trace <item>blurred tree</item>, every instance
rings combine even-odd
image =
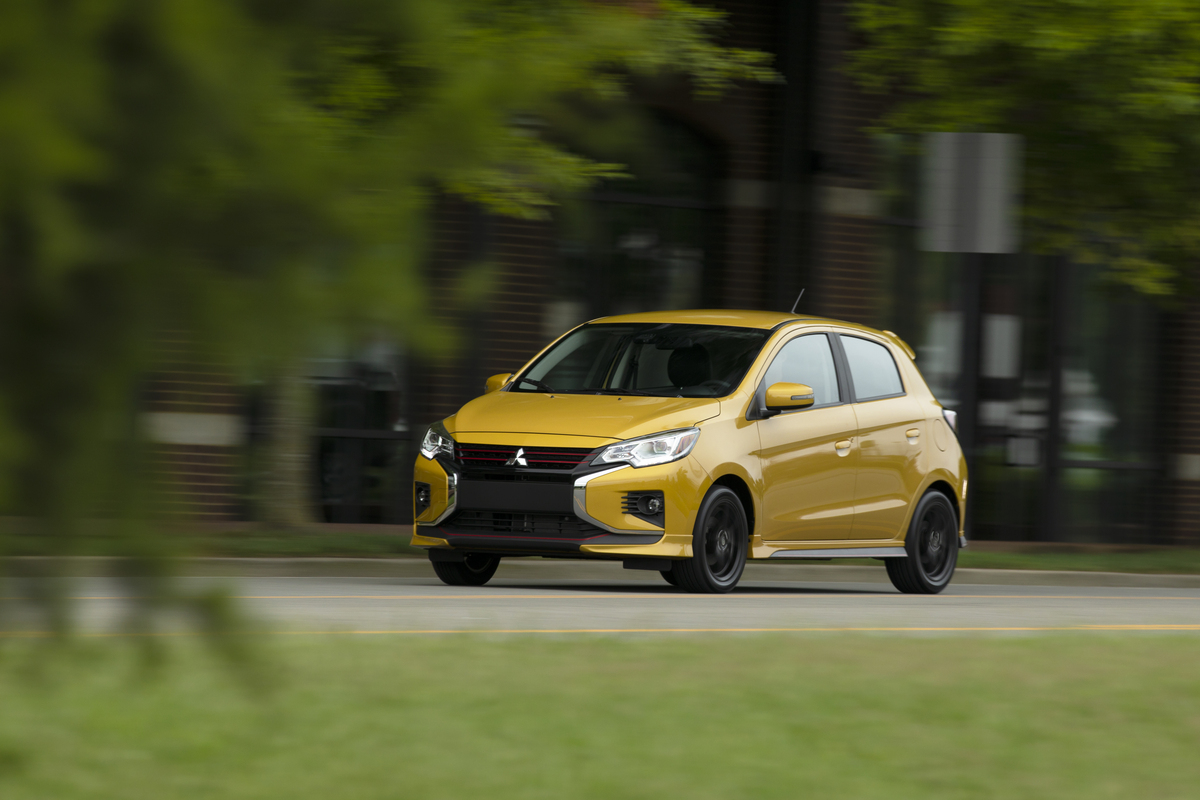
[[[1200,254],[1200,198],[1195,182],[1200,170],[1200,4],[1186,0],[872,0],[855,0],[851,11],[866,44],[857,52],[853,71],[867,89],[892,95],[893,107],[881,128],[894,132],[962,130],[1016,133],[1026,137],[1025,210],[1028,243],[1041,252],[1066,252],[1082,262],[1109,264],[1119,279],[1150,295],[1171,294],[1185,270]]]
[[[145,462],[137,433],[139,382],[159,365],[154,343],[164,331],[182,332],[200,358],[241,379],[294,374],[293,364],[319,341],[391,329],[419,349],[446,345],[446,333],[431,324],[417,270],[425,249],[426,212],[436,192],[451,191],[506,215],[543,216],[555,195],[621,172],[619,166],[576,156],[543,137],[541,119],[568,96],[620,97],[631,76],[682,72],[700,94],[715,94],[740,79],[771,79],[766,55],[715,45],[722,15],[678,0],[107,0],[8,0],[0,5],[0,485],[2,514],[24,518],[48,536],[44,551],[69,553],[81,520],[138,516],[146,512]],[[147,537],[121,540],[122,552],[153,554],[157,545]]]

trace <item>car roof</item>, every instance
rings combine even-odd
[[[662,323],[717,325],[775,330],[789,323],[805,323],[837,326],[845,329],[873,334],[892,341],[913,360],[916,355],[914,349],[893,332],[873,328],[856,323],[831,318],[799,315],[781,312],[754,310],[709,309],[705,310],[689,310],[646,312],[605,317],[591,320],[589,324],[600,323]]]
[[[708,310],[689,310],[646,312],[613,316],[594,319],[591,323],[664,323],[718,325],[772,330],[790,322],[806,322],[816,324],[831,324],[878,334],[883,332],[862,325],[829,318],[769,311],[749,310],[712,309]]]

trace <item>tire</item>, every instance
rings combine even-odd
[[[905,542],[907,558],[889,558],[885,560],[888,575],[895,587],[903,593],[920,594],[938,594],[949,584],[955,571],[959,546],[956,510],[949,499],[939,491],[929,491],[921,498],[913,514]]]
[[[500,561],[500,556],[483,554],[467,553],[463,562],[435,561],[431,559],[431,563],[436,574],[445,584],[452,586],[481,586],[485,584],[494,576]]]
[[[673,586],[679,586],[678,580],[674,573],[674,565],[672,564],[670,568],[659,573],[665,582]]]
[[[749,530],[745,511],[736,494],[728,488],[717,486],[709,492],[702,503],[696,519],[693,536],[693,556],[687,559],[674,561],[672,571],[679,587],[691,593],[726,593],[734,588],[742,575],[748,554]]]

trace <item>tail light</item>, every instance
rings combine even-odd
[[[948,425],[957,433],[957,417],[958,415],[956,411],[947,409],[943,409],[943,414]]]

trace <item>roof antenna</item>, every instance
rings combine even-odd
[[[795,314],[799,303],[805,291],[806,286],[805,288],[802,288],[792,308],[791,313]]]

